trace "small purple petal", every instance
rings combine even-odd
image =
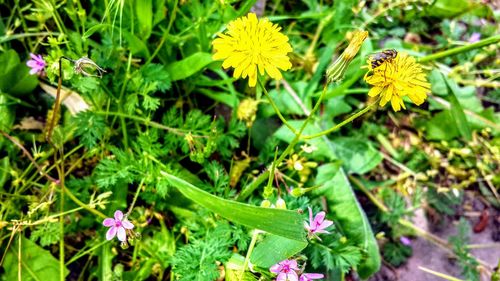
[[[275,273],[279,273],[281,270],[281,266],[280,264],[276,264],[270,267],[270,272]]]
[[[125,228],[121,227],[118,227],[117,234],[117,236],[118,240],[123,241],[121,242],[126,241],[126,235]]]
[[[297,263],[297,261],[295,260],[287,260],[288,264],[291,269],[297,270],[299,269]]]
[[[299,280],[302,281],[310,281],[316,279],[320,279],[324,278],[324,276],[323,274],[313,273],[305,273],[301,275]]]
[[[117,231],[117,228],[113,226],[107,231],[106,235],[106,239],[108,240],[112,240],[115,236]]]
[[[481,34],[480,33],[474,32],[470,37],[468,41],[470,43],[474,43],[480,40],[481,36]]]
[[[277,276],[276,281],[288,281],[287,278],[287,274],[285,273],[281,273]]]
[[[317,213],[315,217],[314,218],[314,225],[319,225],[323,222],[326,215],[327,214],[323,211],[318,213]]]
[[[30,75],[33,75],[37,73],[39,71],[35,68],[32,68],[29,72]]]
[[[408,238],[404,236],[402,236],[400,237],[400,241],[403,245],[408,246],[412,245],[411,244],[411,240]]]
[[[122,211],[118,210],[116,212],[115,210],[114,216],[115,220],[121,221],[123,219],[123,215]]]
[[[126,229],[133,229],[134,227],[134,226],[131,222],[126,219],[122,221],[122,226]]]
[[[107,218],[103,221],[103,225],[109,227],[113,226],[115,224],[115,220],[112,218]]]
[[[286,280],[291,281],[298,281],[298,276],[296,272],[294,271],[290,271],[292,272],[287,273],[286,277],[289,278]]]
[[[318,229],[325,229],[332,225],[333,223],[333,221],[328,220],[324,220],[318,227]]]

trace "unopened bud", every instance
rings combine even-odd
[[[120,245],[123,250],[124,248],[124,250],[129,248],[129,246],[127,242],[126,241],[122,241]]]
[[[289,193],[294,197],[299,197],[305,194],[306,190],[305,188],[293,188],[291,192]]]
[[[140,232],[135,232],[135,237],[137,240],[141,240],[142,238],[142,236]]]
[[[279,198],[276,202],[276,208],[281,209],[287,209],[286,204],[286,202],[281,198]]]
[[[265,208],[269,208],[271,206],[271,202],[268,200],[266,199],[261,202],[261,207]]]
[[[361,46],[368,35],[368,32],[358,30],[353,32],[352,37],[348,46],[344,51],[328,68],[326,72],[327,80],[328,83],[337,82],[343,79],[346,70],[352,60],[357,54]]]
[[[87,57],[83,57],[73,62],[75,63],[74,64],[74,69],[75,73],[80,74],[84,74],[82,75],[87,76],[102,77],[102,74],[106,72],[105,70],[98,65],[93,61]]]

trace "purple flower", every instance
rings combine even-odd
[[[313,273],[304,273],[300,276],[299,281],[311,281],[316,279],[320,279],[324,278],[324,276],[323,274]]]
[[[130,230],[134,228],[134,226],[126,217],[125,219],[123,214],[120,210],[116,210],[114,214],[114,218],[107,218],[103,221],[103,225],[111,228],[107,231],[106,235],[106,239],[108,240],[112,240],[116,235],[118,239],[119,240],[123,242],[126,241],[126,230]]]
[[[30,53],[30,55],[32,59],[27,61],[27,66],[31,68],[30,72],[28,72],[32,75],[37,74],[41,74],[43,71],[46,65],[46,63],[42,57],[41,55],[36,55],[32,53]]]
[[[477,32],[473,32],[468,41],[470,43],[474,43],[479,41],[481,37],[481,34]]]
[[[327,220],[325,220],[325,217],[326,213],[322,211],[322,212],[317,213],[313,220],[313,215],[312,210],[309,206],[309,224],[306,223],[308,222],[304,222],[304,226],[308,231],[310,235],[313,235],[317,237],[316,234],[319,233],[330,233],[325,229],[327,228],[333,224],[333,221]]]
[[[404,236],[402,236],[400,237],[400,241],[403,245],[408,246],[412,245],[411,244],[411,240],[408,238]]]
[[[300,270],[299,269],[296,260],[284,260],[274,265],[270,268],[270,272],[278,274],[276,280],[277,281],[299,281],[298,276],[296,271]]]

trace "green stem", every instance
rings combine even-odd
[[[290,143],[285,150],[276,161],[273,161],[273,166],[275,162],[278,166],[282,162],[291,151],[301,138],[301,134],[307,125],[309,121],[314,115],[314,113],[318,110],[320,105],[326,94],[327,90],[327,85],[325,85],[321,94],[318,100],[302,126],[299,131],[295,133],[295,137]],[[237,198],[237,201],[242,201],[252,193],[269,175],[271,169],[267,169],[266,171],[262,173],[251,183],[243,188],[242,192],[240,194]]]
[[[240,280],[244,280],[243,275],[244,273],[247,269],[250,259],[251,255],[253,251],[259,235],[261,231],[255,230],[254,229],[254,233],[253,233],[251,242],[247,251],[247,252],[243,266],[243,267],[240,274]]]
[[[436,60],[445,57],[465,52],[478,48],[479,48],[492,44],[494,44],[500,41],[500,35],[497,35],[490,37],[471,44],[458,47],[450,49],[444,51],[429,55],[423,57],[418,59],[419,62],[426,62]]]
[[[278,116],[285,126],[287,126],[295,135],[296,133],[296,132],[295,128],[292,127],[284,117],[276,105],[271,97],[267,91],[265,87],[260,79],[257,79],[263,91],[270,103],[273,108]]]
[[[133,120],[143,123],[144,125],[160,129],[165,130],[178,135],[183,136],[191,131],[185,131],[181,129],[174,128],[163,125],[163,124],[140,117],[131,115],[125,113],[117,112],[112,112],[94,111],[93,113],[95,114],[107,116],[109,115],[123,118],[127,118]],[[191,135],[194,137],[204,137],[206,136],[195,135]]]
[[[363,109],[352,115],[351,116],[340,123],[331,128],[313,135],[305,135],[301,138],[305,140],[309,139],[313,139],[324,135],[327,135],[339,129],[367,112],[374,106],[378,103],[378,100],[377,100]]]
[[[144,182],[144,178],[143,178],[138,186],[138,187],[134,196],[132,203],[129,208],[128,212],[127,212],[126,216],[129,216],[132,211],[137,199],[141,189]]]
[[[79,206],[97,216],[103,218],[107,218],[107,216],[95,209],[91,208],[87,205],[81,201],[70,191],[62,185],[61,186],[61,187],[65,194],[66,195],[75,203]]]

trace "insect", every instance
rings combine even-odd
[[[375,54],[370,58],[371,62],[371,68],[374,69],[378,67],[387,61],[391,61],[391,60],[395,59],[398,53],[395,49],[388,49]]]

